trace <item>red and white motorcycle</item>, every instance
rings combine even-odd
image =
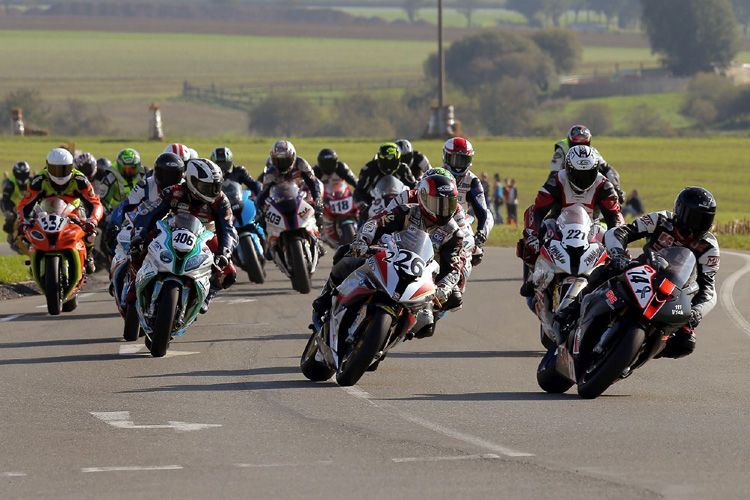
[[[353,193],[349,184],[339,178],[328,182],[325,186],[323,200],[323,218],[322,239],[332,248],[351,243],[356,235],[358,216],[358,209],[353,200]]]

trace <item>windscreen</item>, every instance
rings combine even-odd
[[[684,287],[691,279],[696,268],[697,262],[695,256],[692,251],[684,247],[667,247],[657,253],[664,258],[669,264],[668,268],[664,272],[672,282],[679,287]]]
[[[404,191],[405,187],[401,181],[393,176],[389,175],[381,178],[376,184],[374,190],[376,196],[383,197],[390,195],[397,195]]]
[[[199,219],[192,215],[184,213],[179,213],[173,218],[171,222],[171,226],[173,230],[181,229],[185,229],[196,235],[200,234],[202,231],[202,224]]]
[[[393,235],[393,240],[398,246],[398,247],[415,253],[421,257],[424,261],[428,261],[433,258],[434,252],[432,243],[430,237],[426,232],[418,230],[404,230]]]
[[[298,187],[295,183],[291,182],[286,182],[278,184],[271,189],[271,198],[275,201],[279,201],[292,199],[296,199],[299,191]]]
[[[591,219],[585,209],[579,205],[574,205],[563,209],[557,219],[558,225],[562,231],[566,225],[580,225],[589,226],[592,224]]]

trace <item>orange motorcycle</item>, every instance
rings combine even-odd
[[[79,207],[62,198],[52,197],[46,199],[35,207],[31,225],[24,232],[24,238],[28,243],[31,269],[34,279],[46,297],[48,313],[52,315],[73,311],[77,306],[77,298],[84,281],[84,266],[86,259],[86,251],[85,239],[87,235],[79,218]]]

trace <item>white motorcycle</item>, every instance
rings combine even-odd
[[[214,235],[195,216],[181,213],[157,223],[158,234],[149,245],[147,255],[136,277],[137,310],[141,327],[147,336],[146,345],[154,357],[161,357],[165,355],[172,337],[183,335],[196,318],[209,291],[213,267],[213,254],[207,245]]]
[[[291,279],[293,289],[304,294],[309,293],[311,288],[311,275],[315,272],[319,258],[319,231],[316,223],[314,208],[306,199],[306,192],[301,190],[294,182],[285,182],[272,187],[266,206],[265,215],[268,248],[274,261],[280,270]]]
[[[602,242],[604,230],[600,225],[593,222],[583,207],[576,205],[563,209],[556,220],[548,219],[545,223],[544,241],[532,275],[535,290],[534,309],[541,322],[540,333],[542,344],[547,348],[557,345],[561,340],[559,332],[555,327],[553,319],[555,313],[571,304],[586,286],[591,272],[598,266],[603,265],[607,257],[606,249]]]
[[[389,209],[389,206],[393,200],[398,198],[401,194],[408,190],[401,180],[391,175],[387,175],[378,180],[371,192],[372,200],[368,212],[369,219],[380,213]]]

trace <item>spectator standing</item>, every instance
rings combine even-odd
[[[516,186],[516,182],[514,178],[510,179],[511,180],[506,179],[505,186],[503,190],[503,197],[507,210],[507,224],[517,225],[518,192]]]
[[[500,176],[497,172],[494,176],[493,203],[493,206],[495,214],[495,220],[497,224],[503,224],[502,209],[504,202],[504,185],[500,178]]]
[[[622,213],[625,215],[630,215],[634,217],[640,216],[644,214],[644,208],[641,200],[640,199],[638,191],[635,189],[631,191],[631,192],[626,202],[624,207],[622,209]]]

